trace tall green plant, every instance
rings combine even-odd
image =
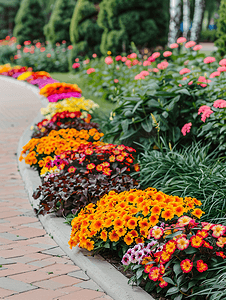
[[[70,0],[72,1],[64,0],[57,0],[50,18],[49,23],[45,25],[44,29],[44,33],[46,37],[47,40],[54,44],[57,42],[62,42],[60,41],[65,40],[68,44],[70,43],[70,39],[69,30],[71,19],[73,13],[73,9],[76,3],[76,0]]]
[[[18,11],[15,20],[15,27],[13,33],[14,36],[16,37],[19,44],[23,44],[25,40],[26,41],[29,40],[31,41],[36,40],[44,40],[43,30],[44,22],[44,16],[42,12],[40,4],[38,0],[22,0]]]
[[[109,50],[114,54],[129,50],[129,46],[132,41],[139,47],[154,47],[158,45],[163,45],[167,42],[168,19],[168,0],[160,1],[154,1],[150,0],[146,1],[128,0],[103,0],[100,6],[100,12],[98,16],[98,24],[102,27],[104,31],[101,42],[101,53],[106,54]]]
[[[225,55],[226,53],[226,0],[221,0],[221,2],[219,12],[219,18],[217,24],[217,32],[216,34],[218,39],[216,40],[215,45],[217,46],[221,56]]]
[[[86,55],[91,57],[93,53],[100,54],[99,47],[102,33],[102,29],[99,26],[96,21],[99,10],[99,5],[100,1],[91,0],[93,1],[83,0],[78,0],[73,13],[70,26],[70,38],[73,45],[73,49],[70,62],[70,67],[77,56],[82,55]]]

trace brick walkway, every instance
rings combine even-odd
[[[16,153],[19,139],[25,129],[32,121],[36,116],[41,106],[40,100],[29,90],[13,83],[4,81],[0,78],[0,187],[0,299],[19,300],[50,300],[54,299],[65,300],[94,300],[112,299],[103,292],[100,287],[72,262],[51,238],[42,227],[31,208],[27,195],[24,189],[24,185],[19,173],[17,164]]]

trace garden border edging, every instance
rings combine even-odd
[[[53,215],[48,215],[42,216],[37,216],[45,229],[76,265],[77,265],[92,279],[110,296],[115,300],[154,300],[152,296],[151,296],[139,287],[133,287],[127,284],[128,279],[121,273],[99,255],[92,256],[87,250],[76,247],[70,250],[68,245],[68,241],[70,237],[71,227],[64,223],[64,218],[58,218]],[[33,192],[41,183],[40,179],[37,172],[26,166],[24,161],[21,162],[18,160],[19,171],[24,182],[26,191],[27,191],[30,203],[33,208],[37,207],[37,201],[34,200],[32,196]],[[42,119],[40,112],[29,127],[28,126],[20,138],[17,151],[17,158],[18,158],[23,147],[30,139],[30,127]],[[39,90],[37,87],[29,85],[28,83],[11,78],[0,77],[6,81],[10,81],[30,89],[39,97],[43,105],[47,105],[48,103],[46,98],[39,95]]]

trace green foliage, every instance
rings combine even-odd
[[[48,24],[44,26],[44,33],[46,37],[46,39],[52,43],[53,45],[57,42],[62,42],[60,41],[64,40],[69,44],[70,42],[69,29],[72,15],[74,6],[75,6],[76,1],[74,0],[70,1],[66,0],[57,0],[56,2],[52,13]]]
[[[15,20],[15,27],[13,33],[14,36],[16,37],[19,44],[23,44],[25,41],[29,40],[33,42],[35,40],[43,40],[44,38],[43,32],[44,20],[44,16],[42,12],[41,7],[38,0],[22,0],[18,11]]]
[[[70,53],[71,49],[70,51],[66,46],[66,44],[59,45],[55,48],[53,49],[50,43],[47,45],[40,48],[36,47],[32,52],[31,47],[24,47],[25,49],[29,49],[29,51],[25,52],[24,51],[20,51],[19,57],[16,61],[17,64],[24,66],[32,67],[34,72],[35,71],[42,71],[44,70],[48,72],[67,72],[68,70],[68,60]]]
[[[16,14],[19,7],[19,0],[11,0],[5,1],[1,0],[0,3],[0,39],[3,39],[8,35],[12,36],[12,33],[14,25],[14,19]]]
[[[219,151],[210,152],[210,145],[202,147],[200,143],[194,143],[189,147],[185,147],[181,150],[171,149],[165,146],[163,151],[150,150],[146,151],[139,156],[139,163],[141,168],[140,173],[140,183],[143,188],[150,186],[159,189],[165,193],[175,195],[182,197],[189,196],[196,198],[202,202],[202,208],[205,212],[205,214],[202,218],[210,222],[211,220],[224,217],[226,213],[226,192],[225,181],[226,163],[224,158],[220,158]]]
[[[129,46],[132,40],[139,48],[144,47],[154,47],[158,45],[163,45],[166,43],[168,22],[168,3],[166,0],[162,1],[154,1],[118,0],[103,0],[100,6],[100,12],[98,16],[98,25],[104,29],[104,34],[102,35],[101,46],[101,53],[106,54],[108,50],[114,54],[124,52],[129,50]]]
[[[226,0],[221,0],[221,2],[219,12],[219,18],[217,24],[217,30],[216,34],[218,39],[216,40],[215,44],[218,48],[218,50],[222,56],[226,54]]]
[[[98,6],[97,2],[101,2],[99,1],[78,0],[73,13],[70,26],[70,38],[73,44],[73,50],[71,54],[70,67],[73,63],[75,58],[81,55],[84,56],[86,55],[90,57],[94,53],[100,55],[99,45],[101,39],[102,29],[98,25],[96,21],[98,13]]]
[[[200,34],[200,41],[203,42],[215,42],[217,38],[216,35],[216,30],[212,30],[206,29],[208,30],[202,30]]]

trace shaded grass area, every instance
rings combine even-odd
[[[115,108],[116,104],[110,102],[110,101],[103,99],[105,98],[96,97],[89,91],[89,87],[86,84],[83,79],[79,77],[79,74],[65,73],[50,73],[50,74],[52,77],[53,78],[60,81],[61,82],[63,82],[75,84],[75,83],[82,89],[82,93],[83,95],[86,99],[90,99],[97,103],[100,107],[99,110],[98,108],[99,113],[104,113],[104,115],[109,116],[110,112]]]

